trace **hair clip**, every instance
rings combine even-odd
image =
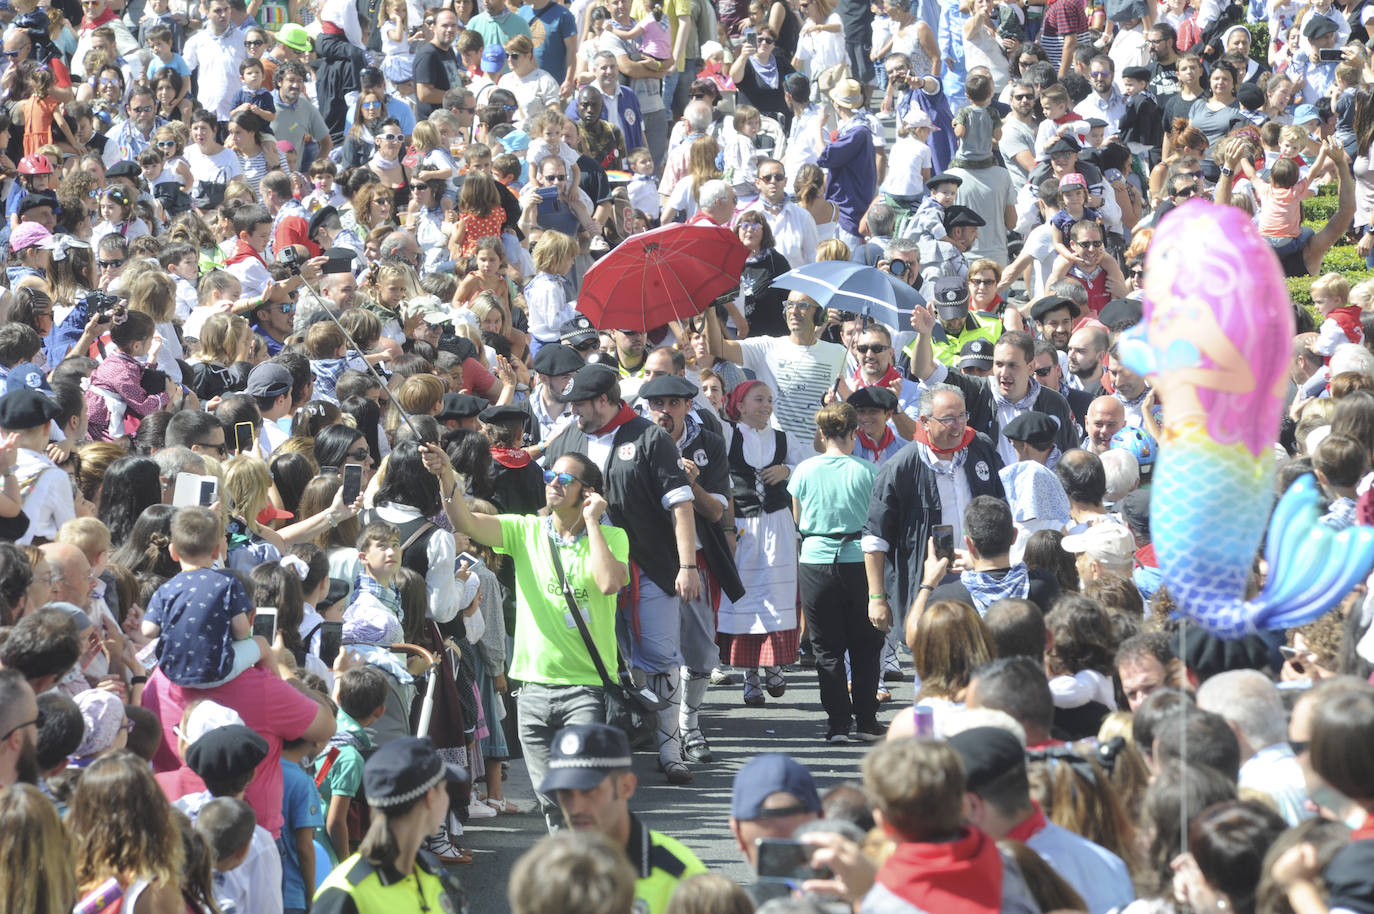
[[[281,557],[279,561],[280,566],[294,571],[303,582],[309,574],[309,566],[304,560],[293,554],[289,554]]]

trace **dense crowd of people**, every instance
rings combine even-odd
[[[6,265],[0,337],[0,909],[32,913],[483,910],[462,888],[464,822],[528,814],[533,848],[511,874],[510,906],[520,914],[987,911],[1374,912],[1369,876],[1374,799],[1374,601],[1362,587],[1312,624],[1225,642],[1179,620],[1150,538],[1152,470],[1172,439],[1161,394],[1117,350],[1151,289],[1150,238],[1195,197],[1246,211],[1287,276],[1310,276],[1315,314],[1297,305],[1285,420],[1272,439],[1281,487],[1312,473],[1333,529],[1374,522],[1374,284],[1322,269],[1328,253],[1354,230],[1357,255],[1374,267],[1374,76],[1367,0],[1117,3],[1094,0],[530,0],[200,0],[10,0],[1,8],[0,127]],[[795,759],[761,751],[736,772],[728,825],[758,882],[738,887],[633,807],[632,751],[648,752],[673,786],[714,763],[708,688],[765,715],[802,668],[816,670],[816,741],[873,744],[851,782],[824,792]],[[651,229],[726,246],[744,261],[731,293],[653,321],[659,302],[615,302],[638,323],[589,319],[583,281],[629,259],[627,239]],[[828,260],[888,274],[898,322],[850,299],[789,291],[783,276]],[[522,810],[502,789],[517,756],[538,802]]]

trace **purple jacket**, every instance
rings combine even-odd
[[[875,196],[877,188],[877,174],[873,140],[866,123],[862,118],[854,117],[844,124],[834,141],[823,150],[817,162],[818,166],[829,171],[830,180],[826,195],[838,207],[840,227],[849,234],[858,235],[860,221]]]

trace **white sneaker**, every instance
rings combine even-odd
[[[469,818],[471,819],[494,818],[497,814],[496,810],[492,807],[481,801],[474,798],[470,803],[468,810]]]

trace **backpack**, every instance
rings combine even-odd
[[[327,744],[326,751],[319,761],[315,777],[315,783],[318,789],[323,784],[344,746],[348,746],[358,751],[365,761],[371,754],[373,750],[365,747],[355,734],[344,731],[336,731]],[[350,799],[347,815],[347,822],[350,847],[361,841],[370,824],[370,808],[367,803],[364,787],[360,784],[357,794]]]

